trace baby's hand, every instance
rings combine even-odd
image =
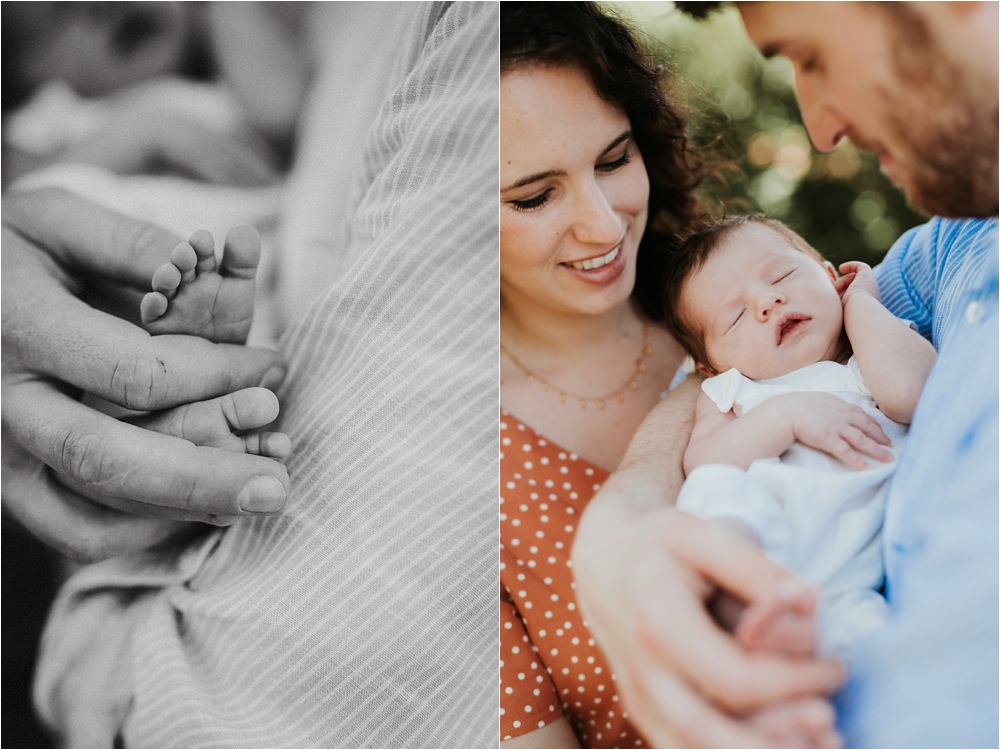
[[[841,297],[842,303],[845,307],[852,296],[859,294],[867,294],[873,297],[876,301],[881,301],[877,282],[874,277],[871,267],[867,264],[859,261],[851,261],[840,264],[839,269],[843,276],[836,280],[835,287]]]
[[[784,397],[792,424],[793,433],[796,440],[810,447],[835,457],[851,468],[862,470],[869,468],[864,456],[885,462],[891,461],[894,455],[885,447],[892,444],[876,420],[857,406],[846,402],[834,395],[825,393],[797,393]]]

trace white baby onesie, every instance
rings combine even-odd
[[[678,508],[709,519],[727,518],[740,520],[756,530],[770,556],[823,588],[820,629],[822,652],[845,656],[857,641],[886,622],[887,606],[877,591],[884,579],[880,537],[884,514],[885,486],[898,461],[885,463],[869,460],[870,468],[862,471],[849,468],[834,457],[795,442],[781,457],[756,460],[746,471],[730,465],[701,465],[688,477],[678,499]],[[882,415],[864,382],[856,360],[852,358],[846,366],[826,360],[774,379],[751,381],[735,369],[704,381],[702,388],[723,413],[731,410],[738,417],[776,395],[804,392],[827,392],[858,406],[877,420],[892,443],[892,452],[898,457],[908,428]]]

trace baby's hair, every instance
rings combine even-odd
[[[697,363],[712,367],[706,350],[703,333],[684,320],[680,312],[680,294],[686,281],[699,270],[727,236],[738,229],[754,224],[766,227],[781,237],[794,249],[805,254],[820,263],[824,262],[824,257],[799,235],[784,224],[761,214],[748,214],[708,220],[684,238],[670,256],[667,262],[662,298],[665,315],[664,323],[672,335],[687,351]]]

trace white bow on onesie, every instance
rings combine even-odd
[[[825,360],[771,380],[751,381],[734,368],[704,382],[702,388],[723,413],[731,410],[738,417],[776,395],[804,392],[827,392],[859,407],[876,419],[891,441],[895,459],[888,463],[870,460],[868,470],[851,469],[833,457],[796,442],[781,457],[755,460],[746,471],[733,466],[717,464],[699,466],[687,479],[678,498],[678,508],[709,519],[736,519],[755,529],[770,557],[822,587],[820,626],[822,653],[845,656],[864,635],[885,624],[888,608],[878,591],[884,578],[880,538],[883,521],[887,480],[894,470],[908,429],[880,413],[853,356],[847,365]]]

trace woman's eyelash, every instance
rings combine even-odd
[[[547,190],[542,193],[534,197],[521,200],[512,200],[508,203],[517,211],[530,211],[541,207],[547,202],[551,191]],[[612,172],[630,163],[631,161],[631,153],[627,148],[621,156],[613,161],[597,165],[595,168],[599,171],[604,172]]]
[[[630,163],[631,159],[630,151],[626,149],[621,156],[613,161],[597,165],[596,169],[600,171],[611,172],[616,170]]]
[[[540,207],[546,203],[549,197],[550,191],[547,190],[537,196],[522,200],[512,200],[508,202],[516,211],[529,211]]]

